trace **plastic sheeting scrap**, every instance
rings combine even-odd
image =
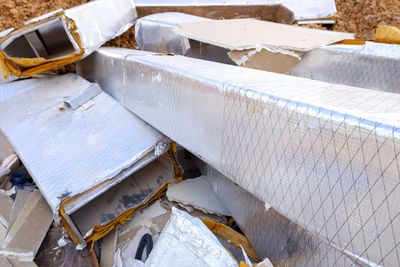
[[[149,257],[145,262],[145,266],[197,266],[201,267],[206,266],[237,266],[236,262],[229,254],[216,238],[199,219],[191,216],[185,212],[172,207],[172,215],[162,232]]]
[[[133,25],[137,15],[135,7],[132,0],[98,0],[66,10],[58,10],[31,20],[26,22],[25,25],[17,29],[12,29],[2,33],[3,37],[0,37],[0,71],[0,84],[14,79],[11,77],[24,77],[41,73],[45,71],[71,63],[88,55],[107,41],[121,34]]]

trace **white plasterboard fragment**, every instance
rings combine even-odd
[[[6,193],[0,192],[0,223],[4,225],[7,228],[9,225],[9,220],[14,202]]]
[[[13,267],[37,267],[36,263],[33,261],[20,261],[16,259],[8,259],[10,263],[11,263]]]
[[[152,219],[164,214],[167,214],[168,212],[165,208],[161,206],[160,201],[159,199],[152,204],[148,207],[138,212],[134,213],[133,217],[125,224],[125,228],[129,228],[131,226],[147,221],[151,221]]]
[[[166,195],[168,200],[177,202],[185,205],[189,205],[204,212],[208,213],[231,216],[229,211],[214,192],[209,183],[203,176],[197,178],[185,180],[175,184],[169,185]]]
[[[7,228],[2,224],[0,224],[0,247],[2,247],[2,244],[5,238],[7,232]]]
[[[0,266],[5,267],[13,267],[6,257],[0,257]]]
[[[253,19],[234,19],[230,20],[210,20],[182,23],[178,23],[179,27],[173,30],[180,35],[188,38],[233,50],[252,49],[258,46],[271,47],[299,51],[308,51],[319,47],[337,42],[346,39],[353,39],[353,34],[311,29],[259,20]]]
[[[293,67],[297,65],[300,61],[302,52],[288,50],[280,48],[269,47],[261,46],[256,46],[256,48],[248,50],[233,50],[227,53],[228,55],[237,65],[245,67],[278,73],[287,74],[291,71]]]

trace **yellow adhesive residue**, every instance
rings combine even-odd
[[[248,256],[258,262],[261,262],[262,260],[254,249],[251,244],[246,237],[242,235],[226,225],[221,223],[216,222],[208,218],[201,218],[202,222],[208,227],[210,231],[224,239],[230,241],[232,245],[239,249],[243,248]]]
[[[32,67],[45,63],[47,60],[44,58],[21,58],[9,57],[10,60],[15,63],[19,66],[23,68],[28,68]]]
[[[353,45],[365,45],[366,41],[365,40],[351,39],[344,39],[344,40],[337,42],[334,44],[338,44]]]
[[[375,41],[378,42],[394,44],[400,44],[400,29],[396,27],[392,26],[388,26],[384,25],[386,26],[381,26],[377,28],[376,32],[376,36]]]

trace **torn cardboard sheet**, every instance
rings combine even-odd
[[[185,180],[175,184],[169,185],[166,195],[169,201],[174,201],[180,203],[184,205],[188,205],[200,210],[206,213],[214,213],[212,214],[231,216],[229,211],[217,196],[212,189],[208,181],[203,176],[198,178]]]
[[[146,262],[146,266],[233,266],[237,266],[236,262],[230,255],[213,234],[199,219],[191,216],[183,211],[173,208],[171,218],[166,225]]]
[[[132,0],[101,0],[92,2],[66,10],[58,10],[26,22],[25,25],[17,29],[13,29],[2,33],[3,37],[0,37],[0,68],[3,76],[0,83],[8,82],[11,76],[18,77],[25,77],[44,72],[48,70],[68,64],[84,57],[88,55],[107,41],[121,34],[132,26],[137,16],[136,10]]]
[[[3,256],[24,261],[32,261],[38,250],[53,220],[52,212],[39,190],[35,190],[29,197],[29,198],[25,203],[25,205],[13,224],[9,226],[7,234],[2,245],[2,249],[0,251],[0,256]]]
[[[179,23],[179,28],[173,30],[184,38],[182,42],[186,42],[186,50],[190,49],[190,45],[186,38],[224,48],[229,50],[228,55],[237,65],[281,73],[287,73],[300,61],[302,53],[322,46],[327,45],[346,39],[353,39],[352,34],[318,30],[299,27],[251,19],[237,19],[233,20],[208,20],[192,22]]]

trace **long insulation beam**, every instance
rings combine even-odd
[[[138,116],[181,145],[261,200],[269,204],[279,212],[342,251],[373,263],[394,266],[400,264],[398,244],[400,237],[400,204],[399,145],[400,135],[400,95],[327,83],[184,57],[163,55],[116,48],[102,48],[78,65],[78,72],[88,79],[96,82]]]
[[[390,44],[367,42],[362,45],[349,45],[339,44],[320,47],[306,52],[301,55],[301,61],[290,71],[290,75],[312,79],[331,83],[347,85],[394,93],[400,93],[400,45]],[[135,40],[141,50],[163,53],[171,53],[233,65],[237,65],[228,55],[230,50],[223,47],[214,45],[206,42],[201,42],[181,36],[174,31],[179,28],[179,23],[186,23],[203,21],[209,19],[182,13],[172,12],[154,14],[138,19],[135,25]],[[252,67],[260,67],[260,65],[268,66],[268,57],[263,62]]]

